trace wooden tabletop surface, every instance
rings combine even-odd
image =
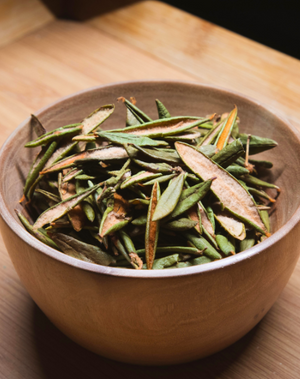
[[[157,1],[143,1],[81,23],[56,19],[38,0],[0,0],[0,141],[1,145],[21,121],[40,108],[61,97],[89,87],[117,81],[143,79],[165,79],[188,80],[219,85],[253,97],[290,120],[292,124],[300,129],[300,62],[297,60]],[[300,262],[280,297],[265,318],[247,335],[232,346],[208,358],[180,366],[160,367],[141,367],[117,363],[88,352],[71,341],[55,328],[33,302],[22,285],[14,269],[2,240],[0,240],[0,379],[77,379],[129,377],[134,378],[173,377],[238,379],[259,378],[300,378]]]

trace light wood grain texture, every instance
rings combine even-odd
[[[0,47],[15,40],[16,39],[45,25],[54,19],[54,17],[50,11],[38,0],[0,0]]]
[[[82,89],[106,83],[125,80],[163,78],[186,80],[190,79],[189,75],[179,72],[163,63],[117,41],[113,38],[86,25],[68,21],[57,21],[11,44],[4,47],[0,50],[0,97],[5,99],[5,107],[0,109],[0,125],[14,129],[26,116],[60,97]],[[1,144],[7,138],[8,133],[0,137]],[[8,122],[12,120],[16,121],[8,126]],[[22,112],[18,115],[21,108],[27,111]]]
[[[5,47],[0,50],[0,145],[22,120],[42,106],[74,91],[94,85],[120,80],[155,78],[196,80],[225,86],[250,95],[285,114],[295,125],[299,124],[299,61],[161,3],[155,2],[142,2],[132,7],[120,10],[112,18],[108,15],[102,17],[103,31],[98,20],[93,22],[93,28],[76,23],[56,21]],[[26,379],[79,378],[115,378],[121,375],[134,378],[176,377],[236,379],[278,378],[282,379],[298,378],[300,374],[299,354],[300,324],[300,266],[299,262],[283,293],[263,320],[246,336],[234,345],[211,357],[185,365],[176,367],[146,368],[116,363],[93,354],[73,343],[53,326],[33,302],[21,284],[1,239],[0,251],[0,378]],[[22,0],[8,3],[22,4]],[[109,27],[108,19],[113,26]]]
[[[243,93],[267,104],[299,125],[300,113],[299,101],[300,91],[299,60],[293,58],[219,27],[163,3],[155,1],[147,1],[142,3],[138,3],[92,19],[89,24],[115,37],[124,43],[133,46],[155,58],[168,64],[204,83],[213,83]]]

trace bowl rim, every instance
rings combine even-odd
[[[219,270],[229,266],[234,265],[252,258],[275,245],[278,241],[291,231],[300,220],[300,205],[296,210],[289,220],[273,234],[269,238],[245,251],[229,257],[206,264],[170,270],[138,270],[105,266],[95,264],[83,261],[66,255],[44,244],[33,236],[15,219],[6,206],[1,189],[0,190],[0,213],[3,220],[12,231],[33,248],[53,259],[76,268],[95,273],[120,277],[160,279],[173,277],[194,275]],[[35,114],[38,116],[50,108],[70,99],[81,95],[85,93],[96,91],[100,89],[108,89],[113,86],[151,83],[152,84],[166,84],[190,85],[206,89],[211,89],[230,94],[244,99],[269,112],[288,127],[300,144],[300,132],[286,119],[280,115],[270,107],[265,105],[249,96],[223,87],[193,81],[173,80],[158,79],[152,80],[144,80],[122,81],[91,87],[71,94],[63,97],[39,109]],[[11,133],[0,149],[0,168],[5,160],[5,152],[13,142],[14,138],[19,132],[29,121],[31,117],[28,117]]]

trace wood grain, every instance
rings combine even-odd
[[[40,29],[40,17],[33,16],[36,9],[29,11],[30,21],[24,31],[31,31],[30,35],[20,38],[19,26],[1,22],[1,40],[7,45],[0,49],[0,141],[1,145],[14,128],[31,113],[64,95],[94,85],[121,80],[154,78],[195,80],[221,85],[252,96],[286,115],[295,125],[299,125],[299,82],[300,62],[294,59],[159,2],[143,2],[96,19],[88,25],[63,21],[55,21]],[[300,325],[300,263],[279,299],[258,326],[236,344],[211,357],[185,365],[175,367],[147,368],[116,363],[93,354],[75,344],[56,329],[32,301],[20,282],[1,239],[0,241],[0,379],[84,378],[129,376],[133,378],[176,377],[235,379],[274,378],[287,379],[300,377],[299,353]],[[38,1],[32,0],[1,1],[0,7],[13,5],[12,10],[30,3],[44,8]],[[14,38],[19,38],[17,42],[9,44]],[[31,29],[37,22],[39,29]],[[22,11],[17,17],[23,17]]]
[[[237,91],[261,101],[287,117],[299,126],[300,112],[299,102],[300,92],[300,79],[299,72],[300,64],[298,60],[205,21],[161,2],[153,1],[144,1],[95,18],[89,21],[90,25],[113,36],[125,44],[133,46],[155,58],[166,63],[182,72],[190,74],[196,79],[202,82],[216,84]]]
[[[50,11],[38,0],[0,0],[0,46],[7,44],[41,27],[54,20],[54,17]]]
[[[76,91],[101,84],[126,80],[164,78],[183,80],[191,79],[188,75],[180,72],[159,61],[117,41],[113,38],[86,25],[68,21],[57,21],[15,42],[4,47],[0,51],[0,98],[5,98],[5,106],[0,108],[0,125],[4,128],[8,128],[7,123],[11,120],[16,121],[9,126],[11,131],[25,118],[31,113],[61,97]],[[8,133],[0,136],[0,143],[7,139]],[[21,112],[22,108],[26,112]]]

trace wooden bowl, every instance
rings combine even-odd
[[[235,342],[253,328],[269,310],[289,280],[298,259],[300,247],[297,240],[299,232],[300,200],[298,183],[300,163],[300,141],[298,132],[286,121],[275,115],[260,104],[239,94],[215,87],[186,82],[158,81],[144,82],[129,82],[103,86],[80,92],[63,99],[36,113],[48,130],[80,120],[102,104],[115,103],[118,96],[135,96],[140,107],[152,117],[156,117],[154,99],[159,98],[173,115],[206,115],[214,112],[221,113],[232,109],[234,104],[238,106],[242,130],[255,134],[272,138],[279,142],[278,148],[262,154],[275,163],[270,178],[282,189],[271,219],[274,234],[262,243],[246,251],[216,262],[182,269],[142,271],[105,267],[84,262],[65,255],[41,243],[24,230],[15,216],[14,210],[22,194],[23,184],[35,152],[22,146],[33,137],[27,118],[12,134],[1,149],[0,160],[2,179],[0,185],[1,230],[6,246],[19,277],[33,299],[40,308],[59,329],[73,340],[90,350],[106,357],[125,362],[154,365],[174,364],[194,360],[214,353]],[[125,119],[124,105],[118,104],[114,115],[105,123],[110,128],[123,126]]]

